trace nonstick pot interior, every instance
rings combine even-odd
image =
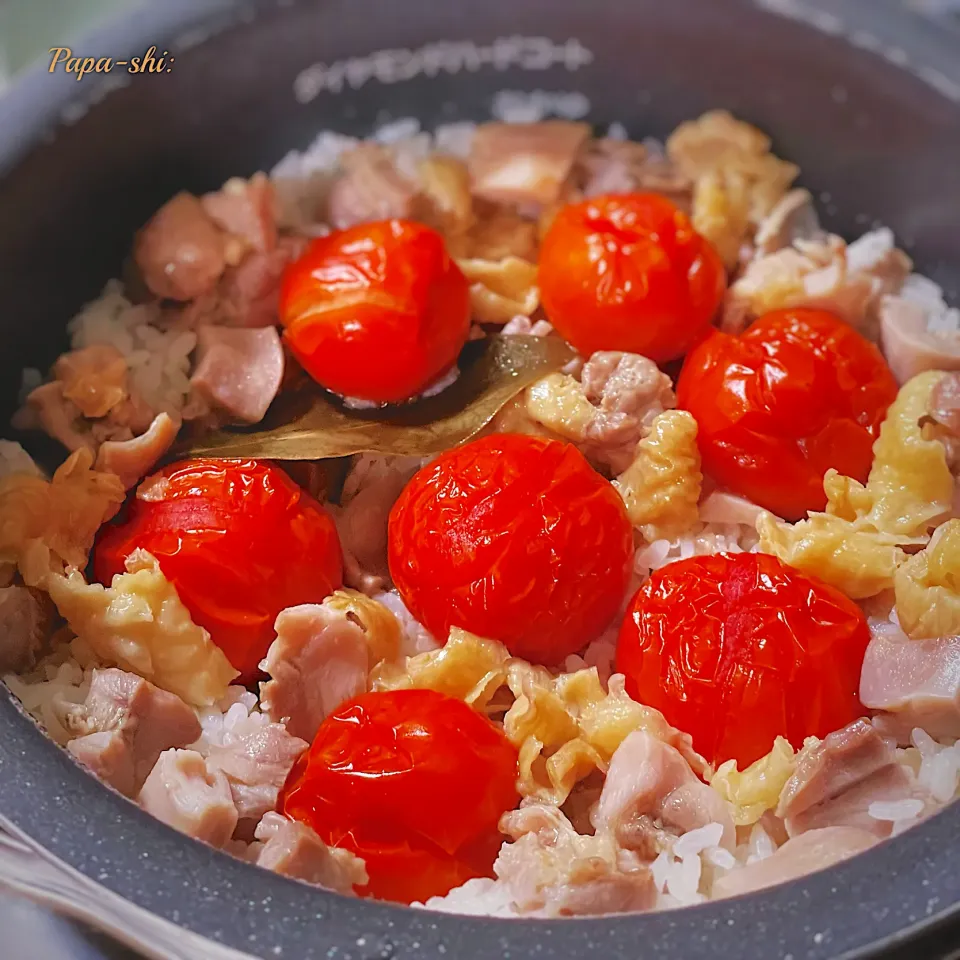
[[[154,43],[176,56],[170,73],[129,78],[74,78],[37,70],[0,101],[0,392],[2,422],[15,407],[22,366],[46,366],[65,344],[64,322],[120,268],[134,230],[174,191],[214,189],[228,177],[266,168],[324,128],[362,135],[384,120],[415,116],[427,127],[460,119],[486,120],[498,92],[579,93],[552,101],[581,106],[600,127],[619,120],[634,137],[659,136],[709,107],[725,107],[772,133],[779,153],[799,163],[830,228],[854,237],[878,221],[893,227],[922,270],[942,283],[955,302],[960,276],[960,67],[951,41],[882,0],[813,3],[800,0],[483,0],[339,0],[240,4],[224,0],[163,0],[113,23],[75,50],[83,55],[130,57]],[[266,958],[571,958],[597,954],[618,958],[815,958],[872,954],[916,933],[919,925],[951,919],[960,903],[960,873],[955,868],[960,808],[950,808],[920,827],[840,867],[753,897],[653,915],[558,922],[481,920],[437,915],[333,896],[259,870],[180,837],[86,775],[3,695],[0,699],[0,810],[11,823],[67,863],[131,900],[210,937]],[[372,60],[361,59],[382,50],[420,51]]]

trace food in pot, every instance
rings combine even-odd
[[[328,133],[275,168],[201,197],[178,193],[132,238],[134,267],[68,323],[69,347],[46,375],[32,370],[14,426],[26,448],[41,431],[65,447],[61,463],[36,462],[18,442],[0,440],[0,661],[7,685],[50,735],[96,776],[180,832],[261,866],[336,892],[473,914],[561,917],[655,910],[758,890],[867,850],[953,801],[960,779],[960,686],[955,665],[960,634],[960,333],[956,314],[882,227],[849,244],[819,227],[811,197],[761,132],[719,110],[680,126],[664,144],[592,136],[585,123],[490,124],[360,141]]]

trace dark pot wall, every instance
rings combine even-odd
[[[62,346],[64,322],[118,270],[135,228],[176,189],[207,190],[231,176],[267,167],[325,127],[361,134],[386,117],[417,116],[427,126],[460,118],[484,119],[496,91],[541,89],[585,93],[599,126],[618,119],[636,136],[659,135],[707,108],[723,105],[771,132],[781,154],[797,161],[833,228],[854,236],[878,219],[896,230],[923,268],[955,294],[960,283],[960,64],[944,35],[901,17],[887,0],[811,4],[793,0],[631,0],[486,0],[481,5],[463,0],[340,0],[247,4],[242,22],[187,50],[174,42],[184,28],[211,17],[219,27],[235,19],[228,0],[167,0],[107,29],[89,47],[121,57],[155,43],[175,50],[171,73],[135,78],[79,119],[50,133],[63,106],[97,89],[37,71],[0,104],[0,202],[0,418],[13,410],[21,367],[47,364]],[[951,914],[960,899],[960,878],[953,868],[960,810],[951,809],[922,827],[838,869],[755,898],[646,917],[556,923],[479,921],[437,916],[337,898],[261,872],[183,839],[89,779],[2,696],[0,703],[0,808],[14,824],[62,858],[127,897],[194,929],[265,957],[531,957],[574,958],[601,951],[607,958],[831,957],[886,940],[916,923]],[[386,84],[375,81],[297,103],[294,79],[307,65],[444,40],[472,40],[484,46],[503,35],[580,41],[593,58],[577,68],[517,69],[481,64],[475,70]],[[541,47],[529,43],[526,54],[535,66]]]

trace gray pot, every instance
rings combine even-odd
[[[853,237],[877,220],[892,227],[917,261],[956,301],[960,268],[960,47],[949,33],[908,16],[894,0],[588,0],[292,0],[243,4],[220,0],[162,0],[123,17],[75,48],[82,55],[129,57],[154,44],[176,56],[170,73],[135,77],[106,95],[116,76],[76,79],[37,68],[0,101],[0,413],[3,423],[14,408],[21,367],[47,365],[64,346],[64,322],[119,269],[135,229],[177,189],[212,190],[229,176],[269,167],[290,148],[302,148],[322,127],[363,134],[387,117],[417,116],[426,126],[461,118],[484,119],[500,90],[579,91],[589,99],[591,118],[601,125],[621,120],[633,135],[659,135],[709,107],[725,106],[773,134],[780,154],[798,162],[832,229]],[[197,932],[265,958],[497,958],[654,957],[676,960],[861,957],[908,942],[902,956],[931,957],[930,940],[910,939],[958,914],[960,806],[838,867],[759,895],[654,915],[557,922],[480,920],[437,915],[331,895],[248,866],[174,833],[89,777],[4,695],[0,695],[0,809],[14,826],[60,859],[124,897]],[[339,90],[335,71],[303,70],[388,48],[415,50],[440,40],[473,41],[481,50],[459,46],[434,78],[381,73],[379,80],[350,72]],[[540,41],[490,45],[498,37],[577,39],[564,55]]]

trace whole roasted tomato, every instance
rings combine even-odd
[[[610,483],[593,470],[575,447],[564,442],[523,435],[499,434],[479,439],[444,454],[413,476],[392,509],[389,522],[389,568],[395,584],[408,609],[439,639],[445,639],[452,625],[504,643],[513,654],[538,663],[556,664],[591,641],[614,617],[626,592],[633,549],[632,529],[620,497]]]
[[[698,422],[698,442],[705,471],[723,484],[786,519],[795,520],[826,506],[822,477],[830,467],[863,483],[872,464],[872,448],[889,405],[897,395],[897,385],[879,350],[848,325],[824,310],[793,309],[767,313],[739,337],[713,330],[687,356],[677,384],[678,405],[692,413]]]
[[[338,535],[329,513],[279,468],[267,462],[197,459],[172,464],[142,485],[123,518],[102,530],[94,549],[93,568],[96,579],[105,584],[125,569],[124,560],[138,547],[152,553],[196,623],[206,629],[244,681],[252,680],[275,635],[273,625],[278,613],[288,606],[321,601],[342,584],[342,558]]]
[[[281,809],[285,814],[312,827],[327,844],[350,850],[364,859],[371,882],[359,891],[381,899],[411,902],[439,896],[474,877],[490,876],[502,839],[497,826],[500,816],[517,805],[517,751],[498,728],[462,701],[427,689],[369,693],[341,706],[321,724],[311,748],[294,769],[282,794]]]
[[[693,229],[688,217],[666,198],[657,194],[639,193],[596,197],[561,209],[543,240],[539,260],[539,287],[544,310],[559,333],[585,355],[601,350],[616,350],[642,354],[661,364],[682,355],[711,321],[723,294],[726,280],[723,264],[711,245]]]
[[[415,396],[452,368],[466,339],[470,323],[469,289],[466,279],[447,252],[441,235],[429,227],[410,221],[392,220],[362,224],[313,240],[303,255],[286,269],[281,286],[279,313],[286,341],[297,360],[318,383],[337,394],[379,403],[401,402]]]
[[[626,689],[635,700],[660,710],[671,724],[692,735],[695,749],[715,766],[733,757],[741,770],[769,752],[777,735],[786,737],[798,750],[807,736],[822,737],[864,715],[858,696],[861,667],[870,635],[862,610],[835,588],[800,574],[770,555],[743,553],[697,557],[671,563],[653,574],[640,589],[628,609],[618,638],[616,667],[626,678]]]

